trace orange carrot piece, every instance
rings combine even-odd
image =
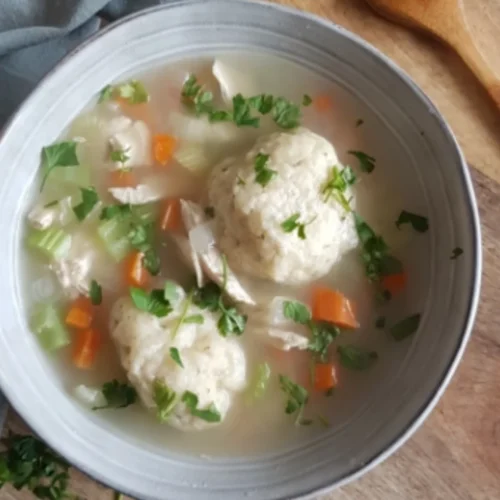
[[[333,388],[337,385],[337,376],[335,366],[331,363],[323,363],[314,365],[314,386],[315,390],[320,391],[326,391]]]
[[[180,232],[183,228],[183,224],[181,214],[180,202],[179,199],[171,198],[166,201],[160,221],[162,230],[167,231]]]
[[[132,171],[127,169],[118,169],[110,172],[109,177],[109,185],[112,187],[133,187],[137,186],[137,181],[136,177]]]
[[[393,295],[397,294],[401,292],[406,288],[407,282],[407,275],[405,272],[401,272],[401,273],[384,276],[382,277],[381,282],[383,289],[389,291]]]
[[[322,113],[330,111],[333,107],[333,102],[330,96],[326,94],[321,94],[319,95],[313,99],[313,103],[314,107],[318,112]]]
[[[93,318],[93,307],[91,302],[89,298],[84,296],[80,296],[73,302],[67,314],[65,319],[65,323],[69,326],[74,327],[80,329],[85,329],[89,328],[92,322]]]
[[[93,364],[101,344],[101,338],[98,331],[94,329],[85,329],[77,332],[73,346],[72,361],[75,366],[81,369],[89,369]]]
[[[164,134],[158,134],[153,137],[153,155],[155,159],[160,165],[165,166],[172,157],[176,146],[177,142],[176,138],[172,136]]]
[[[351,301],[339,292],[325,287],[316,287],[313,291],[312,310],[313,320],[330,322],[342,328],[353,329],[358,328],[359,324],[356,319]]]
[[[143,264],[143,260],[144,254],[138,251],[133,251],[125,260],[125,274],[127,285],[143,288],[148,284],[149,279],[149,275],[146,269]]]

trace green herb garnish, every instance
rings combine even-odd
[[[349,369],[356,370],[366,370],[378,359],[378,355],[375,351],[371,351],[350,345],[346,345],[342,346],[338,346],[337,351],[340,357],[340,361],[343,366]]]
[[[137,309],[152,314],[157,317],[165,317],[173,310],[169,302],[164,298],[164,290],[158,289],[153,290],[149,293],[139,288],[134,287],[130,287],[129,292],[132,300]]]
[[[212,402],[206,409],[198,409],[198,396],[190,391],[185,391],[182,397],[182,402],[184,402],[192,415],[205,421],[212,423],[216,423],[221,421],[221,416],[219,412]]]
[[[421,318],[421,314],[414,314],[404,319],[396,324],[390,328],[390,333],[396,341],[400,341],[405,339],[410,336],[417,331],[420,323]]]
[[[144,103],[149,101],[149,95],[146,89],[142,83],[136,80],[131,81],[120,85],[117,88],[118,95],[129,103],[132,104],[139,104]]]
[[[54,168],[65,167],[76,167],[80,165],[76,152],[77,143],[73,141],[66,141],[57,143],[47,146],[42,149],[42,167],[43,176],[40,191],[42,191],[50,173]]]
[[[331,426],[329,419],[322,415],[318,415],[318,420],[323,426],[323,427],[327,428]]]
[[[256,156],[254,166],[255,174],[255,181],[263,187],[265,187],[273,178],[277,173],[277,171],[270,169],[266,166],[269,159],[269,155],[260,153]]]
[[[211,206],[204,208],[204,212],[206,216],[212,219],[215,217],[215,211],[214,207],[209,207]]]
[[[80,188],[82,201],[81,203],[73,207],[73,211],[78,219],[79,221],[83,221],[92,211],[97,203],[99,202],[99,198],[97,192],[93,187],[87,188]]]
[[[111,161],[124,164],[126,162],[130,159],[130,157],[125,150],[112,150],[110,153],[110,157]]]
[[[384,329],[386,324],[386,318],[382,316],[381,316],[377,318],[375,322],[375,327],[378,329]]]
[[[172,304],[176,303],[177,302],[179,298],[178,287],[177,283],[176,283],[172,281],[168,280],[165,282],[164,289],[164,296],[165,300]]]
[[[301,113],[300,107],[294,104],[282,97],[278,97],[274,102],[273,112],[273,119],[276,124],[280,127],[284,129],[291,129],[295,128],[300,125]]]
[[[363,152],[351,150],[347,152],[356,157],[359,161],[360,167],[362,171],[367,173],[371,173],[375,168],[376,159],[373,157]]]
[[[423,216],[402,210],[396,222],[396,227],[399,229],[401,225],[406,224],[411,224],[414,230],[418,232],[423,233],[427,232],[429,227],[428,222],[428,218]]]
[[[287,397],[285,412],[287,414],[293,414],[297,412],[296,424],[300,424],[303,409],[307,403],[309,398],[308,391],[300,385],[294,382],[288,377],[283,375],[279,375],[279,379],[280,387]]]
[[[122,205],[111,205],[103,207],[100,216],[100,220],[109,220],[115,217],[130,215],[131,213],[131,204],[124,204]]]
[[[356,128],[364,124],[364,120],[362,119],[358,119],[356,122],[355,126]]]
[[[173,347],[169,349],[170,355],[170,356],[174,362],[182,368],[184,368],[184,366],[181,359],[180,354],[178,349],[174,347]]]
[[[306,224],[299,222],[300,217],[300,213],[295,213],[286,220],[280,225],[285,233],[291,233],[297,229],[297,233],[299,238],[305,240],[306,236],[305,230]]]
[[[204,322],[204,318],[202,314],[193,314],[195,315],[186,316],[183,321],[184,324],[203,324]]]
[[[308,346],[308,351],[309,351],[317,355],[322,361],[326,360],[328,354],[328,350],[333,341],[339,336],[340,332],[339,328],[330,323],[324,322],[311,322],[309,324],[311,331],[311,337]]]
[[[114,91],[114,89],[112,85],[106,85],[100,92],[99,94],[98,103],[101,103],[112,99]]]
[[[91,300],[92,305],[100,305],[102,302],[102,287],[98,284],[96,280],[92,280],[91,282],[89,295]]]
[[[165,383],[158,379],[155,379],[153,383],[153,400],[157,408],[157,417],[161,423],[168,420],[174,409],[177,403],[177,396],[176,392],[169,388]]]
[[[124,408],[135,403],[137,399],[137,393],[135,388],[126,383],[121,383],[115,379],[104,384],[101,389],[105,399],[106,399],[106,405],[92,408],[94,410]]]
[[[304,95],[302,101],[302,105],[306,107],[312,104],[312,99],[309,95],[305,94]]]
[[[351,210],[348,199],[346,199],[344,194],[349,186],[353,185],[356,181],[356,177],[352,169],[348,165],[341,170],[336,166],[332,167],[330,175],[321,192],[325,197],[325,203],[332,197],[349,213]]]
[[[455,260],[464,253],[462,248],[458,247],[457,247],[452,250],[452,254],[450,258],[450,260]]]
[[[309,310],[306,305],[300,302],[296,301],[283,301],[283,313],[286,318],[290,319],[295,322],[301,324],[307,324],[311,319],[311,314]]]

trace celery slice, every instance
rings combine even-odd
[[[206,148],[201,144],[190,142],[182,142],[174,155],[175,160],[185,168],[195,173],[198,172],[202,172],[208,169],[213,164],[213,160],[207,153]]]
[[[159,207],[158,203],[149,203],[147,204],[139,205],[135,205],[132,210],[135,217],[145,224],[153,222],[157,220],[159,213]]]
[[[70,343],[70,338],[69,333],[62,321],[57,310],[52,304],[41,303],[36,305],[32,312],[30,319],[30,326],[32,330],[37,336],[40,343],[45,350],[50,352],[66,346]]]
[[[117,262],[121,261],[132,249],[128,236],[129,227],[126,221],[121,220],[118,218],[111,218],[113,219],[102,221],[97,228],[97,233],[104,244],[107,251]]]
[[[271,369],[268,363],[260,363],[257,367],[254,379],[252,383],[249,388],[249,392],[247,395],[247,401],[250,402],[254,401],[263,397],[268,387],[270,381],[271,373]]]
[[[57,168],[53,169],[49,178],[47,184],[53,185],[61,183],[75,185],[81,187],[89,186],[91,183],[91,177],[90,168],[85,165],[73,166],[75,167]]]
[[[50,227],[48,229],[42,230],[30,229],[27,238],[27,243],[28,247],[38,251],[48,258],[57,260],[62,258],[67,255],[71,247],[71,236],[62,229]]]

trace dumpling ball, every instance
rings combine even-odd
[[[327,274],[336,262],[359,243],[353,218],[335,196],[327,197],[323,190],[332,176],[333,166],[342,171],[333,144],[304,127],[291,132],[278,132],[259,138],[253,147],[243,156],[226,159],[215,167],[209,179],[209,203],[214,210],[218,244],[234,271],[284,284],[297,285],[313,281]],[[349,185],[343,193],[344,199],[349,201],[351,208],[355,208],[355,197]]]
[[[246,358],[242,347],[237,339],[220,337],[217,327],[218,317],[213,313],[198,308],[194,305],[188,305],[186,316],[202,315],[203,321],[183,323],[176,329],[186,304],[186,298],[181,298],[170,314],[163,318],[138,310],[127,296],[115,302],[111,313],[110,326],[111,335],[118,349],[120,360],[130,382],[135,388],[144,406],[154,412],[158,409],[154,396],[155,384],[159,382],[175,393],[176,402],[165,423],[183,431],[198,431],[222,423],[232,405],[235,395],[246,387]],[[198,397],[197,409],[202,410],[215,407],[221,418],[219,422],[211,422],[194,415],[182,400],[182,396],[187,390]],[[170,348],[177,348],[183,367],[179,366],[171,356]]]

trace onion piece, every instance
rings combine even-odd
[[[86,407],[90,409],[97,407],[105,406],[107,402],[101,390],[94,387],[90,387],[82,384],[74,387],[73,393],[76,399]]]

